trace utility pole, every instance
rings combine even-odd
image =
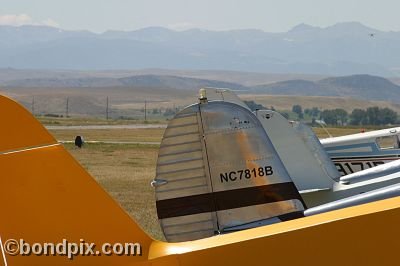
[[[145,117],[145,121],[147,121],[147,102],[145,99],[144,113]]]
[[[69,116],[69,97],[67,97],[66,104],[66,118],[70,117]]]
[[[107,95],[106,102],[106,120],[110,119],[109,118],[109,99]]]
[[[35,100],[33,95],[32,97],[31,110],[33,115],[35,115],[35,105],[34,107],[35,103]]]

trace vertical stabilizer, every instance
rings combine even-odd
[[[246,108],[230,102],[203,100],[200,104],[195,104],[186,108],[170,121],[161,144],[155,181],[158,215],[166,238],[171,241],[193,240],[229,231],[243,229],[280,221],[288,216],[302,212],[304,208],[299,194],[258,119]]]
[[[288,120],[278,113],[270,110],[261,110],[255,112],[257,116],[264,128],[268,136],[271,140],[276,150],[297,187],[301,191],[306,192],[332,189],[335,179],[339,179],[340,175],[312,131],[303,126],[299,125],[292,126]]]

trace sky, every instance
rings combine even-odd
[[[89,30],[95,32],[103,32],[109,30],[134,30],[147,27],[158,26],[170,28],[176,30],[185,30],[191,28],[198,28],[212,30],[247,29],[258,29],[270,32],[284,32],[303,22],[313,26],[326,27],[341,22],[357,21],[375,29],[387,31],[400,31],[400,0],[394,0],[299,0],[0,0],[0,25],[46,25],[71,30]]]

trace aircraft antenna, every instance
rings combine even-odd
[[[315,122],[321,126],[328,135],[330,139],[331,138],[333,137],[329,132],[325,126],[327,124],[322,120],[315,120]]]

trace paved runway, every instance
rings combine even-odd
[[[167,124],[134,124],[130,125],[92,125],[72,126],[46,126],[46,129],[51,130],[89,130],[110,129],[143,129],[162,128],[166,128]]]

